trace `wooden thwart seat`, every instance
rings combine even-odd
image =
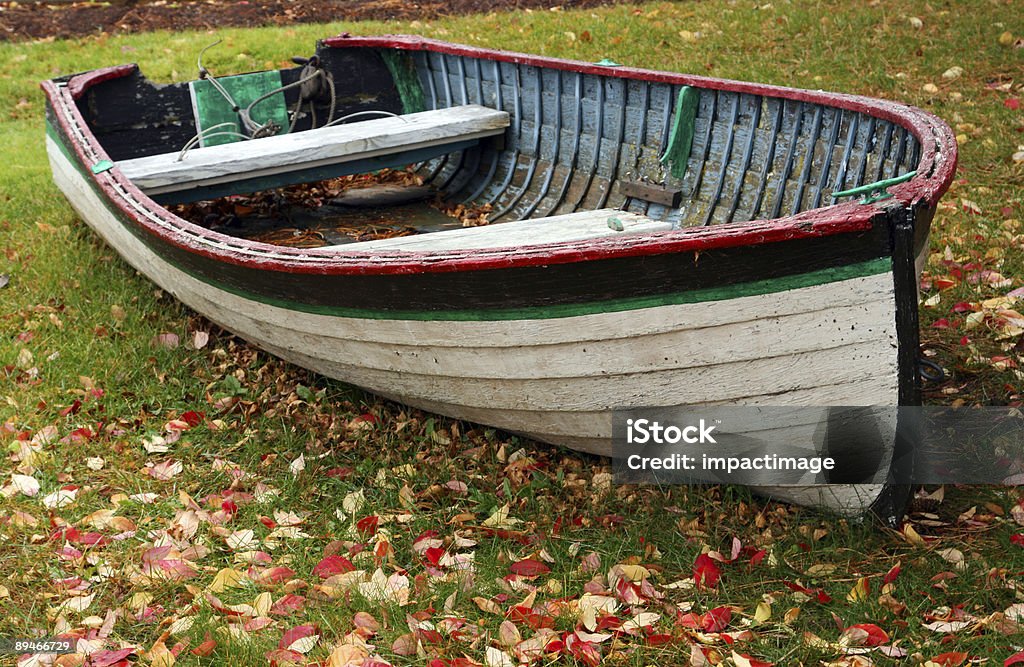
[[[463,249],[490,249],[578,241],[629,234],[672,230],[672,223],[652,219],[645,216],[613,209],[599,209],[555,216],[442,231],[332,246],[323,249],[346,251],[447,251]]]
[[[117,163],[122,173],[146,193],[163,201],[186,201],[243,192],[409,164],[466,148],[486,137],[502,134],[509,124],[509,113],[478,105],[465,105],[404,115],[363,121],[253,140],[193,149],[181,161],[177,152],[125,160]]]

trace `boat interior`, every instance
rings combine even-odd
[[[296,58],[293,68],[218,77],[198,62],[199,78],[188,83],[153,84],[137,70],[87,86],[77,103],[90,129],[115,164],[145,194],[187,220],[232,235],[280,245],[383,247],[401,249],[515,245],[779,218],[877,193],[885,185],[912,177],[920,158],[920,142],[904,126],[863,112],[730,89],[684,85],[603,63],[596,67],[542,66],[487,52],[465,54],[395,48],[344,47],[327,41],[309,58]]]

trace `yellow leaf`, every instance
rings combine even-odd
[[[806,572],[807,576],[818,577],[824,577],[833,574],[836,570],[838,566],[831,564],[817,564],[810,567]]]
[[[415,510],[416,508],[415,493],[407,484],[402,486],[399,492],[399,499],[400,505],[406,509]]]
[[[634,583],[639,583],[648,577],[651,572],[646,568],[640,565],[618,564],[618,568],[624,578]]]
[[[920,536],[912,526],[909,523],[904,525],[902,533],[904,539],[912,545],[921,547],[926,546],[924,539]]]
[[[173,667],[176,661],[174,654],[167,648],[163,641],[160,641],[152,647],[148,653],[151,667]]]
[[[358,665],[362,665],[364,660],[369,654],[365,648],[352,644],[345,643],[335,647],[330,656],[328,662],[328,667],[353,667]]]
[[[243,572],[227,567],[220,570],[215,576],[213,581],[210,585],[209,590],[215,593],[220,593],[226,588],[238,587],[243,577],[245,576]]]
[[[483,521],[483,526],[494,528],[511,528],[522,522],[519,520],[510,516],[510,508],[509,504],[505,504],[493,512],[487,519]]]
[[[256,616],[267,616],[272,606],[272,595],[268,592],[264,592],[256,597],[252,605]]]
[[[768,620],[771,616],[771,606],[763,601],[758,603],[755,612],[754,618],[757,623],[762,623]]]
[[[869,580],[865,577],[861,577],[847,595],[847,600],[851,602],[866,600],[869,595]]]
[[[496,615],[503,616],[504,612],[500,606],[492,600],[481,597],[475,597],[471,599],[482,611]]]

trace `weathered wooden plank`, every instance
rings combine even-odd
[[[580,380],[568,378],[520,379],[496,378],[460,378],[456,381],[443,376],[382,371],[328,361],[303,349],[283,349],[262,340],[253,341],[276,355],[331,377],[339,378],[375,393],[395,392],[409,400],[430,398],[444,403],[490,408],[495,411],[529,409],[539,405],[556,405],[566,411],[589,410],[608,410],[635,405],[632,400],[642,400],[642,406],[717,401],[733,401],[744,395],[782,393],[819,385],[823,376],[845,384],[866,377],[886,377],[894,390],[898,384],[896,363],[891,341],[886,337],[862,343],[740,362],[631,374],[590,377]]]
[[[607,455],[612,431],[611,414],[602,410],[558,411],[538,409],[528,410],[506,410],[501,413],[507,424],[506,429],[577,450]],[[692,403],[681,402],[669,403],[665,407],[709,407],[739,403],[746,406],[782,406],[837,405],[860,406],[876,405],[884,397],[895,396],[891,378],[870,378],[841,383],[830,382],[819,386],[812,386],[779,394],[751,395],[728,401]],[[453,406],[428,399],[417,401],[416,407],[438,414],[447,408],[457,410],[461,419],[485,424],[488,417],[494,418],[493,410],[468,406]]]
[[[123,161],[117,164],[123,173],[147,193],[158,194],[346,162],[417,149],[435,147],[440,149],[453,143],[501,134],[509,123],[508,113],[476,105],[468,105],[389,118],[377,119],[227,145],[196,149],[180,162],[176,152]]]
[[[883,296],[875,303],[758,319],[701,329],[684,328],[647,334],[644,319],[636,313],[622,314],[639,329],[635,337],[585,341],[567,341],[556,344],[539,344],[528,334],[499,341],[503,345],[482,347],[463,344],[461,338],[422,344],[382,344],[371,341],[354,341],[332,331],[312,332],[296,327],[268,333],[269,341],[319,350],[323,360],[381,371],[462,378],[500,378],[521,380],[559,378],[579,382],[588,377],[639,374],[757,360],[766,355],[796,354],[882,340],[895,341],[894,325],[886,322],[894,319],[892,303]],[[243,313],[237,319],[248,330],[260,330],[259,309],[248,320]],[[577,329],[585,329],[588,320],[573,323]],[[709,337],[714,336],[716,345],[708,346]],[[713,307],[728,307],[719,302]],[[451,327],[461,329],[464,323]]]
[[[418,235],[390,238],[329,247],[349,252],[356,251],[398,250],[415,251],[438,251],[470,248],[475,249],[513,247],[584,240],[633,233],[663,231],[671,229],[670,223],[652,220],[643,216],[611,209],[602,209],[594,211],[582,211],[577,213],[520,221],[441,231]]]

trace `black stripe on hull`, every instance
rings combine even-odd
[[[890,236],[883,219],[868,232],[705,251],[697,254],[655,254],[568,263],[455,272],[373,275],[291,273],[268,270],[257,265],[228,264],[158,240],[121,218],[145,244],[170,263],[199,278],[263,300],[282,300],[319,308],[357,309],[384,312],[475,310],[480,311],[537,308],[649,297],[770,280],[859,263],[891,255]]]

